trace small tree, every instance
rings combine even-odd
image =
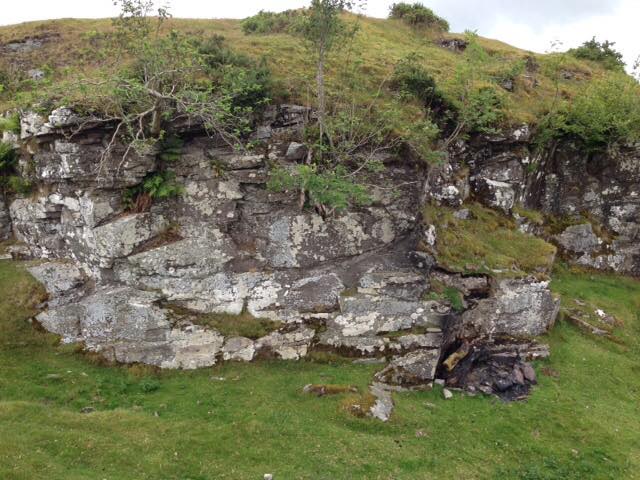
[[[479,43],[478,36],[476,32],[466,31],[465,36],[468,44],[463,55],[463,61],[459,63],[450,89],[451,93],[450,99],[455,109],[456,122],[453,130],[444,142],[444,150],[462,135],[474,131],[486,133],[491,133],[495,131],[495,126],[503,117],[502,98],[495,89],[488,82],[484,82],[486,75],[483,68],[489,61],[489,55]]]
[[[599,63],[609,70],[622,70],[625,66],[622,53],[614,49],[615,43],[607,40],[599,43],[594,36],[591,40],[585,42],[578,48],[572,49],[568,52],[577,58],[591,60]]]
[[[106,81],[107,90],[101,110],[107,119],[116,122],[115,131],[103,156],[103,160],[109,156],[118,140],[124,140],[127,146],[123,156],[123,161],[132,149],[141,154],[150,153],[164,136],[166,125],[178,119],[188,120],[203,127],[208,133],[217,135],[234,147],[241,146],[244,137],[251,131],[254,111],[269,100],[266,94],[266,79],[244,59],[234,64],[235,58],[221,48],[221,39],[216,38],[213,43],[185,36],[174,30],[164,35],[161,29],[170,16],[166,8],[155,8],[153,0],[115,0],[122,10],[120,16],[114,20],[116,44],[122,54],[132,60],[124,70],[119,64]]]
[[[317,98],[317,105],[320,140],[320,144],[323,143],[326,130],[326,122],[327,108],[325,82],[325,69],[328,56],[339,42],[355,34],[355,30],[340,19],[340,14],[344,11],[356,7],[356,2],[352,0],[312,0],[311,5],[299,27],[300,31],[307,42],[314,55],[316,66]]]

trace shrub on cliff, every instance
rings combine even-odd
[[[399,19],[407,23],[412,26],[417,27],[433,28],[444,31],[449,31],[449,23],[444,19],[435,14],[432,10],[417,2],[412,4],[402,2],[391,5],[389,17],[393,19]]]
[[[202,127],[210,134],[221,138],[230,145],[241,146],[252,129],[257,112],[269,102],[269,72],[265,67],[231,51],[225,44],[223,38],[216,35],[204,40],[172,30],[165,34],[162,29],[169,16],[167,9],[153,10],[153,2],[144,0],[118,0],[122,10],[119,17],[114,20],[114,44],[110,48],[120,56],[131,60],[125,64],[117,63],[104,75],[105,79],[92,87],[80,84],[82,90],[95,90],[81,106],[89,113],[112,120],[116,127],[101,160],[109,156],[118,142],[127,145],[124,156],[133,150],[140,154],[151,154],[169,126],[176,119],[186,119]]]
[[[422,65],[420,61],[421,59],[417,54],[413,53],[404,58],[397,63],[391,81],[391,88],[400,94],[401,98],[414,97],[428,110],[440,111],[445,106],[446,102],[433,77]]]
[[[18,134],[20,133],[20,115],[16,113],[5,117],[0,117],[0,133],[7,132]]]
[[[631,77],[622,72],[616,72],[595,80],[588,84],[585,89],[570,101],[563,102],[556,111],[546,117],[539,127],[539,138],[545,143],[555,138],[570,136],[579,139],[587,151],[595,151],[604,150],[614,144],[628,144],[640,141],[640,85]]]
[[[609,145],[615,143],[631,143],[640,141],[640,85],[625,73],[611,74],[606,77],[594,81],[579,95],[574,99],[567,112],[564,129],[569,133],[574,134],[583,140],[587,146],[595,148]]]
[[[578,58],[594,61],[599,63],[609,70],[622,70],[625,66],[622,53],[614,49],[615,42],[610,42],[606,40],[602,42],[598,42],[594,36],[591,40],[585,42],[578,48],[570,49],[568,53]]]
[[[32,185],[28,180],[24,179],[18,175],[16,170],[18,157],[12,144],[0,141],[0,195],[5,194],[25,194],[30,192]]]

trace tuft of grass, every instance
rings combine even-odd
[[[252,339],[257,339],[265,336],[277,330],[282,326],[281,322],[271,320],[267,318],[256,318],[245,310],[241,313],[237,315],[224,313],[198,314],[191,318],[194,324],[208,327],[216,330],[226,337],[240,336]]]
[[[565,264],[557,264],[554,269],[551,285],[552,290],[561,296],[561,308],[567,312],[577,311],[592,324],[599,328],[609,331],[618,338],[628,344],[634,344],[633,334],[640,332],[640,284],[637,280],[613,274],[594,271],[576,266],[569,266]],[[614,325],[604,325],[595,313],[595,309],[600,309],[613,317],[617,320]]]
[[[535,225],[540,226],[544,224],[544,215],[540,212],[536,210],[532,210],[524,208],[520,205],[516,205],[513,209],[514,214],[516,214],[526,219]]]
[[[7,132],[18,134],[20,133],[21,126],[20,125],[20,117],[18,113],[15,113],[11,115],[6,117],[0,117],[0,133]]]
[[[512,219],[479,204],[474,203],[467,206],[471,213],[471,218],[464,220],[455,218],[452,209],[446,207],[426,206],[423,215],[424,222],[435,225],[437,231],[436,254],[441,265],[452,271],[466,273],[470,272],[483,273],[499,277],[521,277],[533,274],[544,274],[550,271],[556,254],[556,248],[542,239],[520,232]]]
[[[363,418],[369,415],[371,408],[375,405],[377,398],[368,391],[364,393],[351,395],[347,397],[341,402],[340,407],[343,410],[354,417]]]

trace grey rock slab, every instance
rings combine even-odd
[[[307,355],[315,335],[315,330],[304,326],[301,326],[290,332],[274,332],[256,341],[256,349],[260,354],[267,355],[274,355],[284,360],[297,360]]]
[[[30,274],[44,286],[49,296],[48,306],[53,307],[79,299],[84,293],[81,288],[86,281],[86,277],[77,265],[68,261],[55,261],[34,265],[27,268]]]
[[[394,404],[391,392],[386,385],[375,382],[369,386],[369,391],[376,399],[376,400],[370,411],[370,415],[375,418],[384,422],[387,422],[391,416],[394,408]]]
[[[394,358],[384,369],[375,375],[376,380],[386,384],[402,386],[415,386],[429,384],[434,378],[440,355],[440,349],[424,349],[408,353],[406,355]]]
[[[565,250],[574,253],[590,253],[597,250],[601,245],[603,243],[593,231],[593,226],[589,223],[584,224],[574,225],[566,228],[561,234],[554,236],[554,240]]]
[[[122,363],[144,363],[159,366],[163,368],[198,368],[215,364],[217,355],[221,352],[224,339],[219,333],[198,326],[188,325],[173,326],[168,312],[157,304],[161,298],[157,293],[143,291],[125,287],[104,287],[78,302],[50,309],[37,316],[37,320],[48,330],[61,335],[64,341],[82,341],[87,349],[101,353],[105,356]]]
[[[93,235],[95,239],[95,252],[100,258],[100,266],[104,268],[110,268],[116,258],[126,257],[134,252],[135,248],[141,245],[167,228],[168,224],[163,217],[149,213],[139,213],[125,216],[93,229]]]
[[[476,307],[463,313],[461,320],[462,337],[467,338],[502,335],[518,337],[529,336],[537,336],[547,332],[553,326],[559,310],[559,299],[554,298],[550,290],[548,281],[538,281],[532,278],[525,279],[504,279],[499,281],[493,296],[478,301]]]
[[[254,341],[245,337],[231,337],[226,339],[222,350],[223,354],[223,358],[225,361],[232,360],[249,362],[254,358],[256,351]]]

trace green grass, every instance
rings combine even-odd
[[[149,368],[99,366],[70,346],[58,346],[54,336],[38,332],[27,321],[41,292],[18,264],[0,261],[0,478],[8,480],[83,480],[89,478],[116,480],[258,479],[270,472],[277,479],[458,479],[640,479],[640,368],[638,346],[640,339],[640,284],[636,281],[606,275],[561,271],[553,285],[556,292],[582,297],[621,317],[629,347],[582,335],[578,330],[561,321],[547,339],[552,347],[552,358],[537,365],[540,382],[528,402],[509,404],[483,397],[443,400],[441,390],[396,395],[397,412],[388,424],[356,417],[344,410],[353,400],[346,394],[318,397],[301,392],[305,384],[356,385],[363,393],[376,367],[340,362],[260,362],[252,364],[231,363],[197,371],[153,373]],[[85,406],[95,408],[93,413],[80,413]]]
[[[0,74],[39,68],[46,72],[46,80],[36,83],[28,79],[21,81],[17,92],[6,91],[0,98],[0,111],[48,98],[54,104],[99,106],[101,101],[99,83],[117,65],[123,65],[128,60],[109,48],[109,34],[114,30],[110,20],[86,20],[64,19],[0,27],[0,45],[34,36],[48,36],[52,39],[41,48],[26,54],[5,54],[0,60]],[[435,79],[444,92],[450,92],[457,67],[463,60],[461,55],[439,46],[438,41],[445,38],[462,38],[460,34],[451,34],[433,30],[412,28],[400,20],[387,20],[346,15],[347,20],[359,23],[359,33],[353,42],[342,46],[328,64],[327,87],[330,94],[343,89],[348,82],[359,84],[354,100],[368,105],[373,95],[390,77],[398,61],[413,53],[417,53],[423,66]],[[288,100],[307,104],[311,102],[315,75],[313,62],[300,39],[285,33],[266,35],[245,35],[239,20],[170,19],[163,28],[164,32],[174,29],[203,38],[214,35],[223,35],[234,50],[257,59],[264,58],[274,74],[276,86],[275,101]],[[551,61],[549,56],[524,51],[495,40],[481,38],[480,42],[490,56],[484,72],[490,76],[500,72],[513,70],[513,66],[531,57],[538,66],[534,82],[519,74],[514,93],[505,93],[507,123],[535,122],[551,104],[556,92],[554,83],[545,66]],[[574,79],[560,81],[560,94],[570,98],[581,90],[590,79],[605,74],[599,65],[569,57],[564,69],[575,73]],[[404,123],[422,115],[418,104],[406,104],[403,109]],[[384,92],[381,103],[392,101],[390,92]],[[93,83],[87,88],[87,83],[77,81],[82,77]]]
[[[252,339],[257,339],[265,336],[275,331],[281,326],[281,322],[274,321],[267,318],[257,318],[244,310],[241,314],[237,315],[223,313],[201,314],[194,317],[194,323],[212,328],[216,330],[226,337],[240,336]]]
[[[552,266],[556,251],[555,247],[541,239],[521,232],[517,229],[513,220],[493,210],[478,204],[472,204],[465,206],[471,211],[471,218],[464,220],[453,217],[454,210],[444,207],[426,206],[423,215],[425,223],[435,225],[437,233],[436,252],[439,263],[452,271],[461,272],[481,272],[500,277],[517,277],[548,272]]]

